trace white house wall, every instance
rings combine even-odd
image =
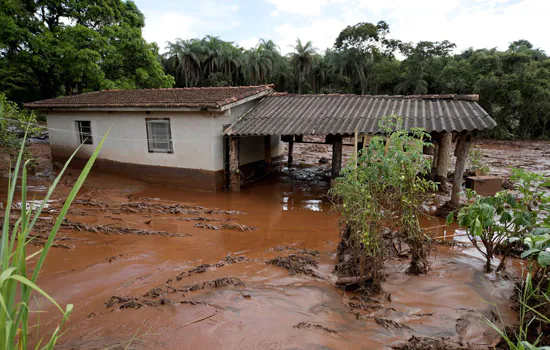
[[[222,113],[208,112],[101,112],[50,112],[47,117],[52,153],[59,156],[68,156],[78,147],[79,143],[75,121],[91,121],[94,145],[83,145],[81,156],[87,156],[91,154],[103,135],[110,129],[108,137],[101,151],[99,158],[126,163],[156,166],[219,171],[224,169],[224,149],[222,133],[224,126],[232,123],[257,102],[250,101]],[[170,118],[173,153],[150,153],[148,149],[146,129],[146,118]],[[263,137],[251,137],[242,139],[240,150],[241,165],[263,160],[265,155]],[[283,154],[284,147],[278,136],[272,136],[272,158]]]

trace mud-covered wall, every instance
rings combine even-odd
[[[85,158],[91,154],[103,135],[110,129],[109,135],[98,158],[125,163],[167,167],[219,171],[224,169],[224,149],[222,132],[225,125],[231,124],[258,102],[250,101],[222,113],[210,112],[107,112],[52,112],[48,114],[47,119],[50,136],[50,144],[53,156],[60,158],[69,156],[79,145],[76,124],[77,120],[91,121],[94,145],[83,145],[79,157]],[[148,149],[146,129],[146,118],[170,118],[173,153],[150,153]],[[263,137],[244,138],[240,148],[242,165],[265,159]],[[272,157],[282,155],[284,147],[277,135],[272,140]]]

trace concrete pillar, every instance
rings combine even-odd
[[[450,164],[451,157],[452,135],[446,132],[440,134],[439,145],[437,152],[437,160],[435,172],[435,181],[440,183],[442,188],[445,189],[448,184],[448,180],[447,176]]]
[[[240,192],[240,174],[239,163],[240,165],[239,158],[239,137],[231,137],[230,140],[229,160],[230,182],[230,190],[233,192]]]
[[[456,163],[453,184],[451,196],[451,203],[454,207],[458,207],[460,203],[460,195],[466,163],[471,142],[471,136],[469,133],[460,135],[457,144],[455,151]]]
[[[335,179],[339,176],[341,168],[342,162],[342,136],[340,135],[335,135],[333,143],[332,164],[331,179]]]

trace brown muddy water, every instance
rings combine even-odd
[[[482,272],[484,262],[468,249],[461,251],[455,247],[435,246],[430,258],[432,270],[424,277],[404,274],[409,261],[396,259],[387,263],[387,278],[383,286],[386,293],[362,309],[352,307],[353,295],[334,287],[332,271],[335,263],[339,233],[337,213],[331,211],[322,175],[299,169],[291,173],[276,175],[247,186],[239,193],[208,193],[158,187],[97,173],[92,174],[68,217],[70,221],[90,226],[92,231],[63,228],[59,235],[61,247],[52,249],[38,282],[61,305],[74,303],[74,311],[59,345],[60,349],[87,349],[124,348],[130,343],[130,348],[163,349],[261,349],[382,349],[405,340],[412,336],[451,337],[485,348],[499,340],[481,320],[481,316],[509,324],[516,322],[516,315],[509,307],[513,284],[508,278]],[[313,275],[292,275],[285,269],[265,262],[271,258],[303,253],[318,262]],[[52,330],[59,320],[58,311],[41,299],[33,307],[47,312],[40,315],[40,333]],[[54,218],[75,174],[66,178],[50,205],[51,214]],[[159,235],[105,234],[106,227],[142,230],[129,232],[164,232],[185,235],[181,237]],[[31,188],[38,199],[45,191],[44,180],[36,180]],[[440,228],[433,230],[434,235],[452,234],[455,230]],[[424,221],[424,227],[441,226],[441,222],[435,219]]]

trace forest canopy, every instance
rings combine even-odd
[[[4,0],[0,15],[0,92],[16,103],[103,89],[125,89],[174,87],[252,85],[274,83],[278,91],[298,93],[411,94],[479,94],[481,104],[498,123],[492,135],[497,137],[546,138],[550,137],[550,57],[526,40],[511,41],[507,50],[493,48],[469,49],[457,54],[455,44],[445,40],[440,42],[423,41],[410,43],[391,37],[390,25],[386,22],[354,24],[342,29],[331,48],[320,52],[311,42],[297,39],[289,54],[284,55],[273,40],[261,39],[255,47],[244,48],[215,36],[179,39],[167,43],[161,54],[156,44],[147,43],[142,36],[144,16],[133,2],[118,0],[50,0],[36,1]]]

